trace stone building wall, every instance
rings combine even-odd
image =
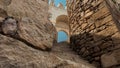
[[[67,7],[69,19],[70,30],[70,34],[71,38],[70,39],[71,47],[81,56],[85,59],[101,68],[101,67],[105,65],[101,63],[103,62],[100,60],[102,55],[105,54],[109,53],[120,48],[120,34],[118,28],[117,26],[116,28],[116,24],[113,20],[113,18],[108,8],[109,5],[107,5],[105,0],[67,0]]]
[[[64,7],[62,3],[59,3],[58,6],[56,6],[54,0],[48,0],[50,1],[49,6],[49,19],[55,27],[57,32],[56,37],[56,42],[58,38],[57,39],[58,35],[59,30],[60,31],[65,31],[63,32],[67,33],[68,37],[68,40],[67,40],[69,43],[69,27],[67,15],[67,11],[65,7]]]

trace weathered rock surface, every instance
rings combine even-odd
[[[101,57],[101,61],[104,68],[110,68],[114,67],[117,68],[117,64],[119,67],[120,61],[120,49],[116,50],[110,53],[102,55]]]
[[[18,20],[18,24],[19,28],[17,32],[18,34],[17,38],[24,40],[30,44],[43,50],[49,49],[53,46],[53,42],[55,39],[54,40],[54,35],[56,32],[55,28],[53,26],[48,19],[48,7],[47,3],[41,0],[6,0],[8,1],[4,0],[0,0],[0,17],[4,18],[8,16],[12,16],[13,17],[17,20]]]
[[[67,45],[64,47],[63,47],[65,44],[62,46],[62,45],[61,43],[61,47],[55,47],[54,46],[53,51],[49,52],[45,52],[38,50],[35,49],[28,46],[22,42],[18,40],[8,37],[5,36],[0,34],[0,68],[95,68],[86,62],[80,59],[79,58],[79,57],[72,52],[68,47],[68,45]],[[63,56],[62,54],[63,52]]]
[[[12,17],[9,17],[5,18],[5,19],[2,23],[1,25],[3,33],[6,35],[11,35],[12,36],[16,34],[18,29],[18,25],[17,24],[18,22]]]
[[[67,7],[69,19],[70,29],[70,33],[71,37],[70,38],[71,46],[73,49],[75,51],[81,56],[87,60],[91,63],[96,64],[98,68],[102,68],[101,59],[100,59],[103,54],[106,54],[118,49],[120,49],[120,0],[67,0]],[[106,60],[102,63],[106,65],[108,64],[109,65],[115,64],[115,61],[111,62],[110,61],[112,61],[112,59],[110,60],[108,59],[112,58],[111,56],[107,56]],[[115,65],[118,66],[120,65]],[[109,61],[110,63],[108,63]],[[108,62],[105,62],[106,61]]]

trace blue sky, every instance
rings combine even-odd
[[[66,3],[66,0],[54,0],[55,2],[56,7],[59,3],[62,3],[65,7]]]
[[[59,31],[58,34],[58,41],[56,42],[60,42],[67,41],[68,37],[66,33],[62,31]]]
[[[66,0],[54,0],[56,6],[60,3],[62,3],[65,7],[66,5]]]

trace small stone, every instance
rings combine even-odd
[[[114,65],[117,65],[118,63],[116,59],[114,54],[105,54],[101,56],[101,60],[103,67],[108,68],[106,67],[110,67]]]
[[[17,25],[18,22],[12,17],[9,17],[5,18],[5,19],[2,24],[2,32],[7,35],[15,35],[17,33],[18,27],[18,23]]]

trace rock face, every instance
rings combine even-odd
[[[55,66],[57,62],[58,64],[62,62],[61,60],[53,55],[50,55],[50,54],[46,52],[42,52],[38,50],[32,48],[28,46],[22,42],[18,41],[20,40],[12,39],[12,38],[1,35],[0,36],[0,68],[41,68],[39,67],[44,68],[51,68]],[[52,62],[53,60],[54,58],[54,62]]]
[[[103,55],[101,59],[103,67],[106,68],[113,66],[118,64],[117,61],[116,61],[114,56],[112,55]]]
[[[116,68],[115,67],[117,68],[118,67],[114,65],[119,65],[120,63],[120,49],[119,49],[117,50],[116,50],[112,52],[107,54],[103,54],[101,57],[101,61],[104,68],[112,67]]]
[[[66,48],[61,48],[64,47],[62,45],[64,44],[59,45],[62,46],[62,47],[58,48],[55,47],[55,50],[53,47],[53,51],[51,52],[46,52],[38,50],[35,49],[28,46],[24,43],[18,40],[14,39],[10,37],[5,36],[0,34],[0,68],[95,68],[95,67],[82,60],[79,59],[79,56],[78,56],[73,53],[71,53],[70,49]],[[68,48],[68,45],[67,46]]]
[[[18,23],[14,18],[10,17],[7,18],[3,21],[1,25],[3,33],[7,35],[15,35],[17,33],[18,27],[17,23]]]
[[[56,32],[55,28],[53,26],[49,20],[48,19],[48,7],[47,2],[45,2],[41,0],[19,0],[21,1],[15,0],[0,0],[0,17],[3,18],[8,17],[6,16],[11,16],[15,18],[18,22],[17,38],[20,39],[24,40],[25,41],[33,46],[43,50],[50,49],[53,45],[53,43],[55,39],[54,40],[54,35]]]
[[[71,47],[81,56],[87,60],[91,63],[92,63],[99,66],[98,67],[102,68],[101,65],[101,61],[100,59],[102,55],[107,53],[111,52],[120,48],[120,33],[119,29],[120,25],[120,13],[119,0],[67,0],[67,7],[69,19],[70,31],[71,38],[70,39],[71,43]],[[117,64],[113,64],[116,65],[117,67]],[[109,67],[111,68],[110,65]],[[109,60],[108,58],[107,60]]]

